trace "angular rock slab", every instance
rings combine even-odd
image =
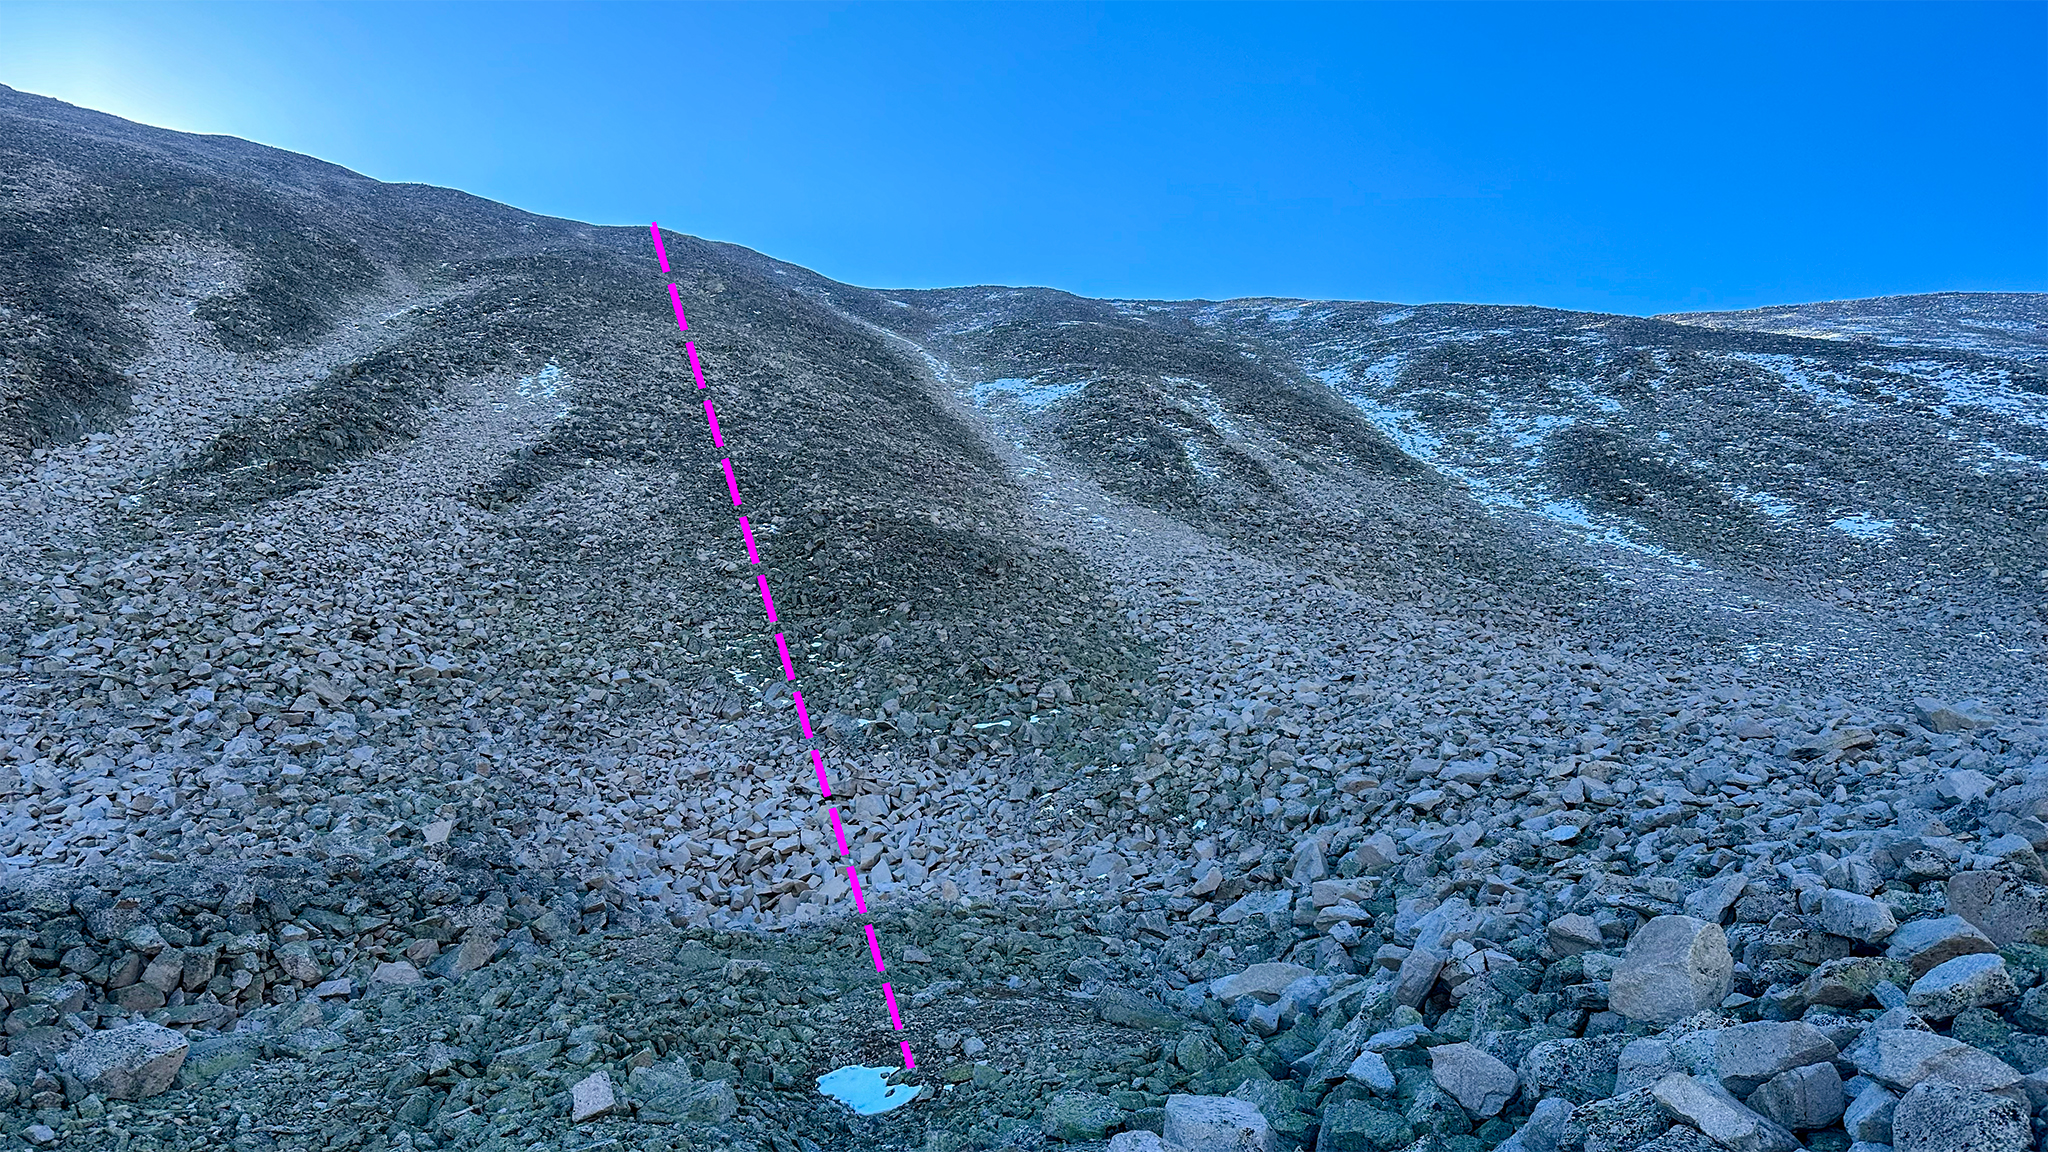
[[[1789,1133],[1719,1089],[1683,1073],[1675,1073],[1652,1087],[1651,1092],[1660,1103],[1679,1119],[1734,1152],[1789,1152],[1800,1145]]]
[[[1898,1103],[1892,1125],[1894,1152],[2027,1152],[2032,1142],[2027,1108],[2009,1097],[1937,1081],[1926,1081],[1912,1089]]]
[[[2018,998],[2019,990],[2002,956],[1995,954],[1975,954],[1955,957],[1936,966],[1914,982],[1908,992],[1907,1007],[1928,1019],[1948,1019],[1969,1008],[2002,1004]]]
[[[1999,947],[2018,942],[2048,946],[2048,886],[2027,883],[2002,872],[1971,871],[1954,874],[1947,882],[1947,909],[1974,925]]]
[[[1432,1075],[1437,1085],[1454,1098],[1464,1110],[1482,1119],[1498,1115],[1515,1095],[1519,1083],[1517,1072],[1482,1049],[1468,1043],[1458,1043],[1429,1048]]]
[[[1843,1054],[1865,1076],[1896,1091],[1906,1091],[1927,1080],[1940,1080],[1959,1086],[1994,1092],[2009,1091],[2021,1082],[2021,1074],[1996,1057],[1955,1039],[1915,1029],[1888,1028],[1872,1030]]]
[[[1839,1053],[1831,1038],[1812,1025],[1797,1021],[1761,1021],[1693,1034],[1672,1043],[1673,1055],[1695,1075],[1712,1079],[1726,1090],[1742,1096],[1782,1072],[1835,1058]]]
[[[1916,979],[1937,965],[1957,956],[1996,952],[1998,946],[1972,923],[1958,915],[1910,920],[1886,940],[1886,958],[1904,962]]]
[[[1168,1097],[1165,1107],[1165,1140],[1168,1145],[1191,1152],[1276,1152],[1277,1147],[1266,1117],[1249,1101],[1229,1097],[1176,1094]]]
[[[157,1095],[171,1088],[190,1048],[184,1035],[156,1023],[140,1022],[91,1033],[79,1039],[65,1052],[59,1063],[62,1069],[78,1079],[90,1092],[112,1100],[135,1100]]]
[[[1662,1025],[1717,1007],[1732,989],[1733,962],[1722,927],[1689,916],[1671,915],[1655,917],[1634,934],[1610,982],[1609,1007],[1629,1020]]]
[[[1783,1072],[1762,1084],[1745,1101],[1748,1106],[1786,1129],[1804,1131],[1828,1127],[1843,1116],[1846,1100],[1843,1082],[1833,1063],[1823,1061]]]
[[[599,1070],[577,1082],[571,1089],[571,1123],[581,1123],[610,1114],[616,1106],[616,1097],[609,1071]]]
[[[1837,889],[1829,889],[1823,895],[1819,916],[1822,927],[1828,932],[1867,944],[1873,944],[1890,936],[1899,927],[1888,906],[1870,897]]]
[[[1211,986],[1212,993],[1228,1006],[1247,996],[1254,996],[1267,1003],[1275,1001],[1296,980],[1314,974],[1312,970],[1299,964],[1273,962],[1256,964],[1239,973],[1217,979]]]

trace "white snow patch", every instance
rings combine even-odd
[[[1739,500],[1752,504],[1773,518],[1782,519],[1791,517],[1796,511],[1795,506],[1770,494],[1756,491],[1739,484],[1732,484],[1724,487]]]
[[[1858,397],[1814,379],[1811,374],[1829,368],[1826,361],[1815,358],[1775,354],[1745,353],[1728,353],[1728,358],[1752,364],[1769,370],[1794,387],[1814,398],[1840,410],[1853,409],[1863,402]]]
[[[1839,518],[1829,523],[1831,527],[1848,535],[1862,539],[1881,540],[1891,538],[1895,526],[1894,522],[1875,518],[1867,514],[1860,513],[1854,516]]]
[[[1041,412],[1060,402],[1080,393],[1088,382],[1043,382],[1013,378],[1002,378],[975,385],[973,389],[974,402],[979,406],[986,407],[997,401],[1013,402],[1030,411]]]
[[[853,1065],[839,1068],[818,1077],[818,1087],[821,1092],[846,1104],[859,1115],[878,1115],[906,1105],[916,1098],[920,1086],[906,1084],[888,1085],[885,1078],[897,1069]]]

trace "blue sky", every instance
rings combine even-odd
[[[1255,295],[1528,303],[1638,314],[1936,290],[2048,290],[2048,4],[1816,5],[763,5],[0,5],[0,82],[169,128],[231,134],[337,162],[380,179],[449,185],[538,212],[604,223],[645,222],[743,244],[853,283],[884,287],[1035,283],[1098,296],[1181,298]]]

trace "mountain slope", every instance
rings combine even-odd
[[[1530,308],[1297,301],[1099,301],[1044,289],[876,290],[841,284],[742,248],[663,232],[725,443],[715,450],[646,231],[541,218],[449,190],[389,184],[240,140],[166,133],[0,87],[0,756],[0,941],[11,976],[0,1124],[46,1123],[78,1147],[501,1147],[990,1148],[1030,1143],[1067,1104],[1153,1124],[1167,1095],[1277,1077],[1300,1137],[1345,1101],[1296,1063],[1331,1037],[1394,1028],[1391,958],[1448,924],[1471,946],[1417,1001],[1433,1034],[1507,1046],[1601,1041],[1606,989],[1574,955],[1741,881],[1730,1021],[1785,1006],[1834,937],[1792,923],[1819,879],[1883,867],[1901,919],[1944,908],[1931,867],[2027,871],[2044,739],[2042,598],[2048,581],[2048,401],[2030,337],[2048,298],[1947,296],[1651,319]],[[890,1116],[857,1118],[809,1089],[833,1065],[901,1060],[843,869],[858,869],[931,1097]],[[144,1017],[187,1034],[194,1073],[151,1101],[94,1103],[58,1054]],[[835,791],[819,803],[754,575],[769,578]],[[1317,972],[1299,1014],[1204,990],[1263,961]],[[572,1126],[569,1088],[604,1070],[627,1103]],[[761,559],[750,564],[719,464],[731,459]],[[1500,1138],[1444,1095],[1429,1115]],[[1389,1053],[1415,1106],[1419,1047]]]

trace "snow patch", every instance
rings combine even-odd
[[[998,401],[1014,403],[1032,412],[1042,412],[1060,402],[1080,393],[1088,382],[1043,382],[1013,378],[1002,378],[975,385],[972,390],[975,403],[984,408]]]
[[[1860,539],[1877,540],[1891,539],[1895,526],[1894,522],[1875,518],[1867,514],[1860,513],[1854,516],[1839,518],[1830,523],[1831,528]]]
[[[888,1085],[885,1078],[897,1069],[854,1065],[838,1068],[817,1078],[820,1092],[844,1103],[859,1115],[878,1115],[901,1107],[914,1100],[919,1090],[919,1086],[906,1084]]]

